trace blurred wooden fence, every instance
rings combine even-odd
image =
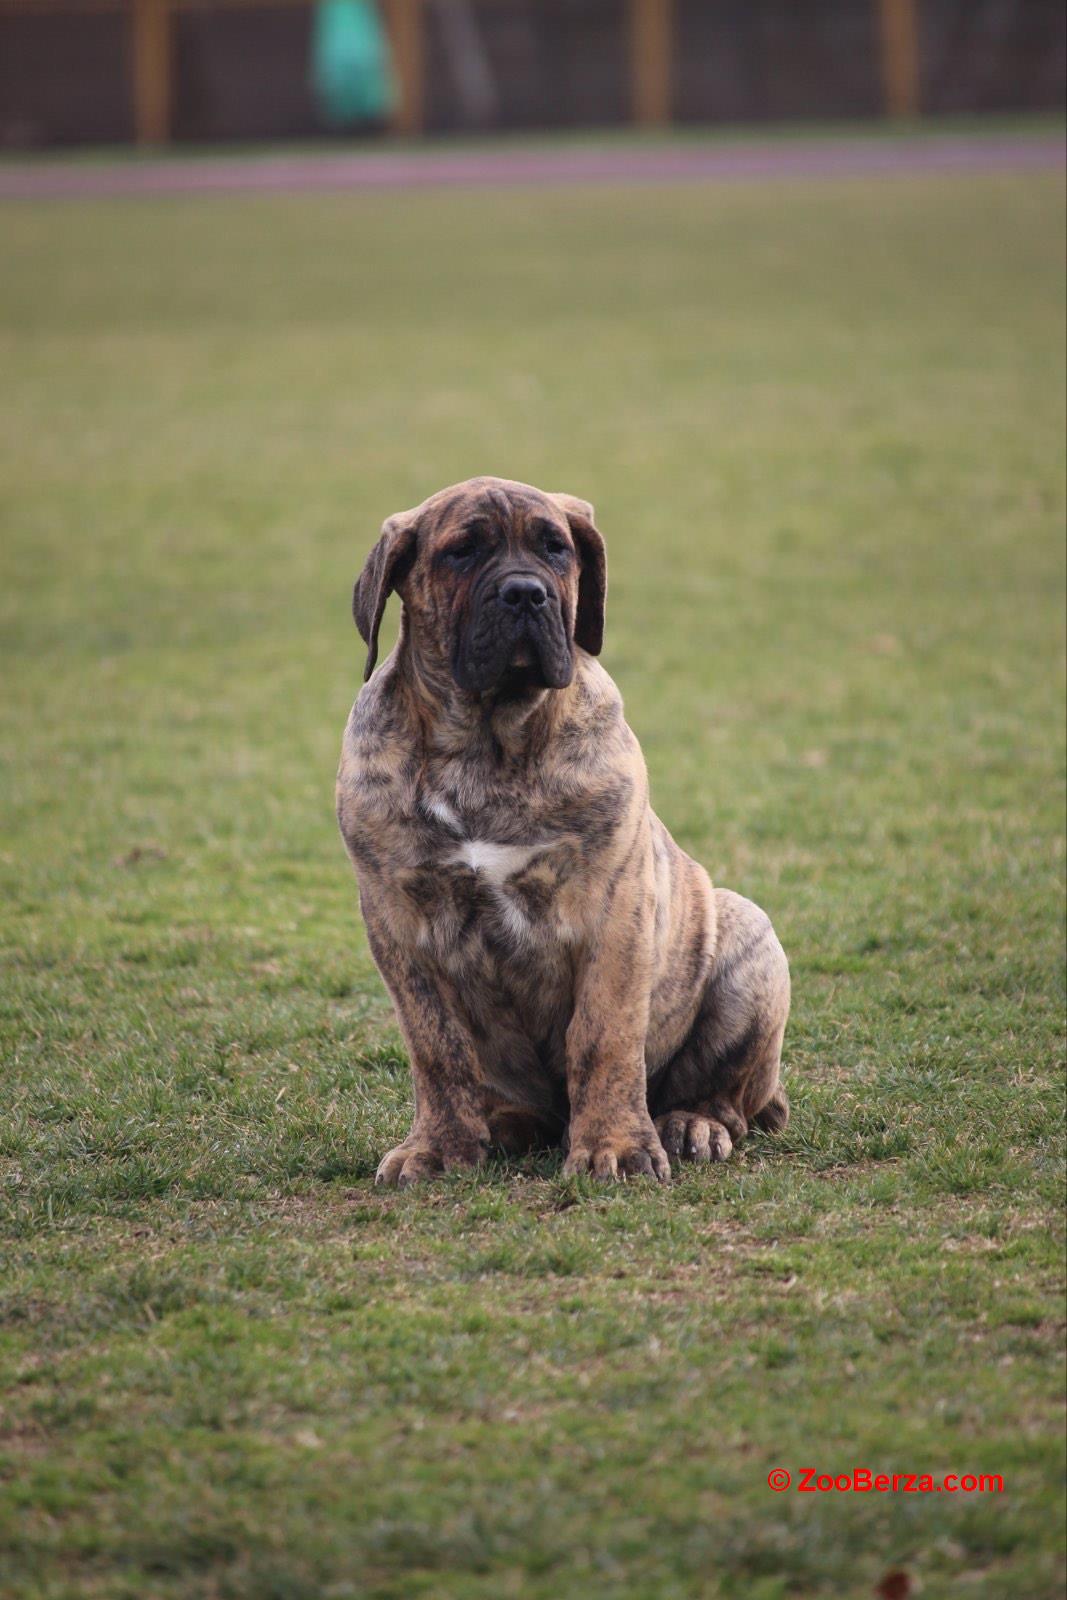
[[[582,93],[581,76],[612,77],[613,88],[600,94],[609,109],[589,118],[657,127],[673,122],[816,113],[819,85],[809,81],[802,107],[792,114],[788,94],[761,112],[758,93],[751,108],[735,81],[746,76],[722,42],[752,26],[752,12],[724,0],[694,6],[693,0],[614,0],[611,11],[603,0],[582,37],[582,7],[573,5],[565,12],[557,0],[550,25],[564,30],[554,52],[561,61],[584,49],[584,58],[572,66],[571,100]],[[176,35],[196,12],[214,19],[241,11],[262,17],[309,7],[314,0],[0,0],[0,30],[9,19],[110,17],[107,51],[112,96],[125,95],[126,107],[118,121],[142,145],[160,145],[177,136],[198,137],[175,127]],[[935,0],[839,0],[836,8],[799,3],[786,17],[790,34],[766,72],[804,75],[804,61],[791,66],[790,41],[803,37],[805,27],[832,41],[838,78],[853,71],[859,88],[826,107],[825,115],[869,114],[909,117],[929,108],[923,104],[920,33],[925,8],[936,8]],[[440,63],[428,69],[433,0],[380,0],[391,44],[399,90],[393,130],[409,136],[444,125]],[[238,67],[228,67],[235,94],[258,64],[237,52]],[[502,12],[504,0],[477,0],[483,24]],[[701,54],[717,56],[718,102]],[[527,0],[526,15],[549,10],[545,0]],[[561,115],[546,114],[545,125],[562,125],[569,120],[565,110]],[[1030,17],[1051,16],[1050,6],[1037,4]],[[1039,40],[1031,45],[1034,58],[1048,53]],[[598,52],[613,55],[610,69],[596,59]],[[520,125],[535,126],[536,104]],[[1,124],[5,109],[0,104],[0,135],[17,142]],[[0,96],[3,91],[2,36],[0,32]],[[76,65],[47,69],[76,75]],[[31,116],[25,142],[35,142]],[[1001,11],[1012,12],[1011,0],[1002,0]],[[54,82],[49,91],[57,97],[63,89]]]

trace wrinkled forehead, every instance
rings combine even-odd
[[[541,526],[547,523],[566,531],[568,527],[567,519],[558,505],[547,495],[531,486],[499,480],[474,480],[440,492],[427,506],[430,538],[434,540],[468,527],[478,527],[510,537],[520,536],[527,528]]]

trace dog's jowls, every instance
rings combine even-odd
[[[644,762],[613,682],[600,666],[606,586],[605,548],[588,503],[505,480],[481,477],[440,492],[414,510],[388,519],[356,585],[353,614],[368,648],[366,680],[346,728],[337,789],[338,822],[356,872],[372,952],[393,1000],[410,1055],[415,1091],[415,1117],[408,1137],[380,1161],[378,1181],[401,1184],[481,1161],[493,1145],[509,1151],[562,1142],[570,1173],[670,1176],[669,1159],[722,1160],[751,1124],[781,1129],[789,1112],[778,1069],[789,1003],[789,968],[767,916],[750,901],[712,885],[704,869],[680,850],[650,807]],[[399,643],[376,672],[378,630],[387,598],[395,589],[403,604]]]

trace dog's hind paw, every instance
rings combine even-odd
[[[656,1127],[666,1151],[672,1161],[685,1160],[699,1162],[725,1161],[732,1152],[733,1142],[727,1128],[717,1119],[697,1112],[673,1111],[656,1119]]]

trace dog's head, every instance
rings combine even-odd
[[[415,509],[388,518],[356,584],[352,605],[356,623],[368,649],[365,678],[370,676],[376,660],[379,627],[389,593],[397,590],[404,604],[405,624],[418,657],[436,670],[447,669],[459,690],[472,695],[491,694],[510,697],[568,685],[573,677],[575,646],[597,655],[602,645],[606,583],[605,550],[588,502],[563,494],[550,494],[516,482],[484,476],[439,492]]]

